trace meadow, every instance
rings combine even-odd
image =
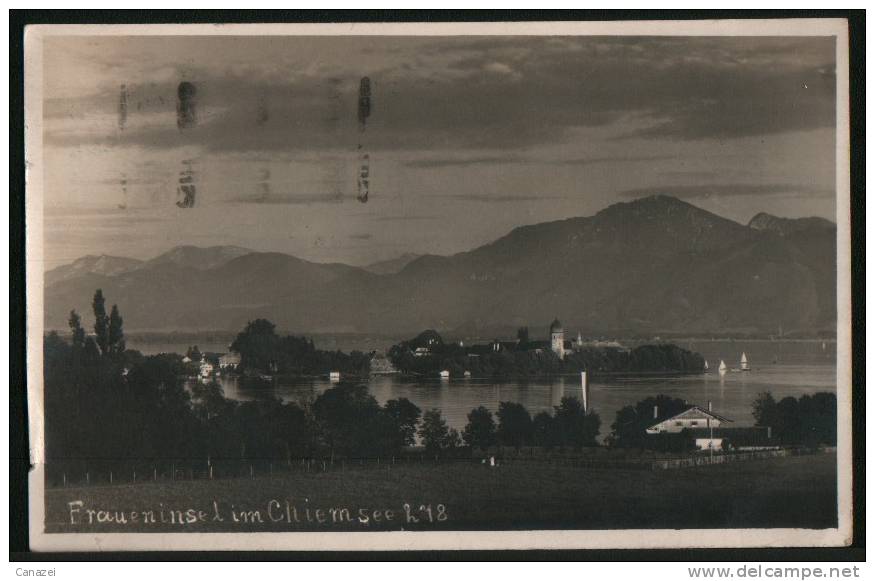
[[[46,532],[264,532],[299,531],[581,529],[666,528],[738,528],[779,527],[828,528],[836,526],[836,455],[828,453],[672,470],[599,469],[542,463],[511,463],[493,467],[473,461],[441,462],[315,472],[298,471],[245,478],[49,488],[46,492]]]

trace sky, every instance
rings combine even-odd
[[[653,194],[669,194],[741,223],[762,211],[788,217],[819,216],[835,220],[835,43],[832,37],[457,37],[50,36],[45,39],[43,73],[45,251],[47,269],[93,253],[149,259],[178,245],[238,245],[256,250],[285,252],[307,260],[362,265],[408,253],[448,254],[468,250],[503,236],[516,226],[593,214],[610,205]],[[370,112],[361,123],[358,114],[361,77],[371,80]],[[368,164],[368,202],[357,200],[361,164]],[[192,204],[185,204],[185,191],[195,191]]]

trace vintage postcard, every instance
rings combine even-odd
[[[31,450],[30,536],[34,550],[233,549],[346,550],[841,546],[851,539],[850,216],[847,23],[842,20],[753,21],[32,26],[25,32],[28,377]]]

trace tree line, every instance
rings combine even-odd
[[[239,353],[241,358],[240,369],[245,373],[269,373],[283,375],[324,375],[332,371],[338,371],[345,375],[351,375],[367,377],[370,372],[370,363],[371,355],[357,351],[346,353],[339,351],[324,351],[316,348],[312,339],[290,335],[280,336],[276,331],[275,325],[266,319],[257,319],[247,323],[246,327],[237,335],[230,347],[232,351]]]
[[[44,339],[44,386],[46,451],[50,479],[59,480],[58,469],[141,469],[173,460],[195,464],[246,461],[289,461],[293,458],[352,458],[400,456],[419,444],[428,454],[461,457],[497,446],[575,449],[597,445],[601,421],[598,414],[584,411],[578,398],[566,397],[554,409],[533,414],[518,402],[500,402],[496,413],[482,406],[472,409],[461,432],[449,427],[439,409],[422,410],[404,397],[380,404],[364,385],[344,381],[307,402],[284,402],[271,396],[245,402],[226,398],[217,382],[199,382],[185,388],[186,365],[179,354],[145,355],[126,348],[121,314],[115,304],[107,316],[104,295],[97,291],[92,306],[94,317],[93,333],[87,333],[78,314],[71,311],[69,340],[51,332]],[[769,394],[763,394],[754,402],[753,413],[758,426],[771,427],[776,442],[785,445],[835,445],[836,433],[836,395],[820,393],[777,401]],[[654,423],[652,411],[655,405],[666,418],[689,407],[684,401],[659,394],[618,410],[606,443],[617,447],[690,450],[690,434],[650,436],[644,430]]]
[[[753,404],[753,415],[758,426],[771,428],[774,440],[783,445],[798,445],[811,446],[824,445],[835,446],[837,441],[837,399],[835,393],[818,392],[812,395],[803,395],[799,397],[785,397],[777,402],[770,392],[764,392],[757,397]]]
[[[498,445],[514,446],[537,445],[581,448],[595,444],[600,422],[596,414],[585,414],[576,398],[565,398],[553,413],[530,414],[520,403],[501,402],[496,415],[481,406],[471,411],[462,433],[448,427],[439,409],[423,411],[405,398],[392,399],[380,405],[365,386],[345,381],[325,391],[309,403],[284,402],[271,396],[243,402],[225,398],[219,383],[199,382],[185,388],[186,365],[181,354],[163,354],[147,356],[125,347],[121,316],[115,305],[106,317],[103,294],[96,292],[93,307],[95,323],[93,336],[86,333],[79,315],[71,311],[69,341],[54,332],[44,338],[44,376],[46,452],[50,477],[58,480],[59,470],[140,470],[169,461],[202,465],[206,462],[285,460],[306,457],[354,458],[399,455],[419,442],[429,454],[454,456]],[[254,332],[251,323],[235,343],[253,366],[265,364],[242,340],[257,336],[273,346],[272,328],[257,322],[263,332]]]
[[[537,348],[528,340],[527,331],[515,342],[501,342],[497,351],[490,345],[479,345],[466,347],[457,343],[445,343],[435,331],[429,330],[412,339],[392,346],[387,353],[390,361],[402,373],[414,375],[435,376],[446,369],[454,377],[461,377],[466,370],[475,377],[545,376],[576,373],[580,371],[650,373],[701,373],[704,369],[704,359],[699,355],[672,344],[644,345],[628,350],[610,347],[583,346],[567,353],[561,358],[549,348]],[[417,348],[427,348],[427,353],[416,353]]]

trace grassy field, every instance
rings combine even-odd
[[[666,471],[595,469],[530,463],[511,464],[493,468],[474,463],[429,464],[323,473],[290,473],[270,478],[184,481],[112,486],[51,489],[46,492],[46,532],[156,532],[400,530],[441,530],[552,529],[782,527],[827,528],[836,526],[836,458],[833,453]]]

